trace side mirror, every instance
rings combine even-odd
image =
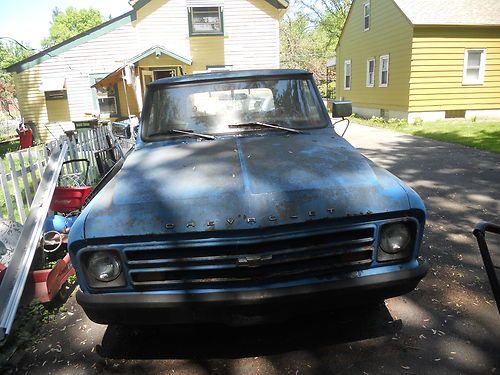
[[[332,104],[332,117],[335,118],[341,118],[348,117],[352,115],[352,101],[334,101]]]
[[[352,115],[352,101],[334,101],[332,104],[332,118],[342,118],[333,123],[335,129],[335,125],[341,122],[346,121],[347,123],[341,135],[343,138],[348,129],[350,124],[350,120],[346,118]]]
[[[125,139],[130,139],[131,137],[131,133],[130,124],[123,122],[113,122],[112,125],[112,132],[115,137]]]

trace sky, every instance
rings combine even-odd
[[[0,37],[10,37],[22,42],[28,43],[32,47],[36,49],[40,49],[40,41],[49,35],[50,24],[52,17],[52,10],[56,7],[64,10],[67,6],[72,6],[78,9],[92,7],[98,9],[106,18],[110,15],[113,17],[123,14],[131,9],[127,0],[0,0]]]

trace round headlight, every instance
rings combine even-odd
[[[87,267],[89,272],[96,280],[104,282],[109,282],[114,280],[120,275],[121,271],[121,264],[119,258],[115,254],[108,252],[96,252],[89,257]]]
[[[410,230],[408,226],[402,223],[396,223],[394,224],[383,225],[381,233],[380,246],[385,253],[391,254],[395,254],[407,248],[411,241],[411,235]]]

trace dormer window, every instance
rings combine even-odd
[[[223,26],[223,11],[221,7],[193,7],[188,9],[189,16],[190,36],[224,35]]]
[[[363,27],[364,25],[363,31],[368,31],[370,27],[370,2],[368,2],[364,4],[364,10]]]

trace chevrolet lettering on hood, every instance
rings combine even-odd
[[[136,324],[171,324],[209,322],[233,323],[253,316],[272,319],[352,305],[364,305],[409,292],[414,289],[427,272],[427,265],[419,257],[426,217],[425,207],[417,193],[396,177],[363,156],[335,131],[312,75],[302,70],[264,70],[209,73],[161,79],[148,86],[135,146],[122,163],[118,163],[74,224],[70,233],[69,248],[80,286],[76,298],[91,319],[99,323]]]
[[[257,224],[257,219],[252,217],[248,217],[247,219],[245,215],[238,215],[238,217],[243,217],[248,224]],[[219,222],[219,220],[209,220],[206,225],[209,229],[216,228],[216,222]],[[266,220],[272,222],[278,222],[279,218],[273,215],[269,215]],[[187,228],[196,228],[196,221],[189,221],[186,225]],[[175,230],[175,224],[169,223],[164,226],[168,230]],[[225,222],[230,226],[234,224],[235,220],[234,218],[227,218]],[[312,217],[316,216],[316,211],[309,211],[307,214],[308,217]],[[288,218],[294,220],[299,219],[299,215],[290,215]],[[326,211],[333,215],[335,209],[329,207]],[[362,212],[356,215],[369,215],[371,212],[364,213]],[[355,215],[348,215],[349,216],[353,216]]]

